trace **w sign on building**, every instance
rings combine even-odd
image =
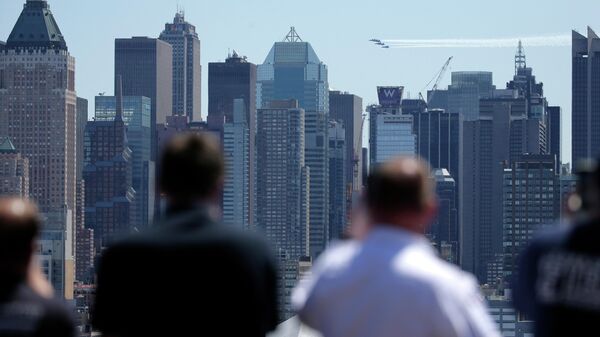
[[[386,107],[393,106],[397,106],[401,104],[403,93],[404,87],[398,86],[400,87],[378,87],[378,97],[380,105]]]

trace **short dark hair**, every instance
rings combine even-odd
[[[434,183],[430,176],[430,172],[429,165],[422,159],[410,157],[400,157],[381,164],[373,166],[372,173],[368,177],[365,196],[367,206],[373,211],[378,212],[393,213],[403,211],[409,211],[418,212],[423,210],[429,201],[434,198]]]
[[[0,200],[0,275],[16,278],[24,278],[33,250],[33,244],[39,232],[41,225],[40,217],[36,206],[32,203],[18,198],[2,197]]]
[[[159,182],[161,191],[169,197],[181,201],[189,201],[193,199],[208,197],[218,185],[224,174],[224,162],[218,141],[211,136],[202,134],[190,134],[175,136],[167,145],[163,153],[160,168],[160,178]]]

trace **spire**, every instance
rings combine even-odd
[[[519,39],[517,52],[515,56],[515,75],[519,74],[518,73],[518,70],[521,69],[526,68],[526,59],[521,39],[520,41]]]
[[[290,29],[289,33],[286,36],[284,40],[284,42],[302,42],[302,40],[295,30],[295,27],[291,26]]]
[[[119,121],[122,122],[123,120],[123,107],[122,86],[122,79],[121,75],[117,75],[116,80],[116,90],[115,94],[116,98],[116,105],[115,122]]]

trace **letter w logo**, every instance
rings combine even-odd
[[[385,89],[384,92],[384,96],[385,94],[386,98],[393,98],[395,96],[396,92],[396,90],[394,89]]]

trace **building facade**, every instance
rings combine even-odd
[[[55,213],[65,217],[53,217],[51,226],[65,232],[63,238],[69,241],[63,244],[64,249],[61,270],[65,274],[61,276],[65,281],[57,292],[68,299],[72,298],[74,261],[72,250],[76,209],[76,174],[77,170],[76,143],[76,126],[77,98],[75,90],[75,59],[70,55],[64,38],[54,18],[47,2],[42,0],[27,0],[21,14],[7,40],[6,44],[0,51],[0,135],[8,136],[21,154],[29,159],[30,197],[39,205],[41,212],[48,214]]]
[[[123,96],[143,96],[151,99],[151,134],[156,135],[156,124],[166,123],[166,117],[172,115],[173,101],[173,48],[169,43],[156,39],[144,37],[134,37],[115,40],[115,93],[117,79],[120,75],[122,82]],[[158,154],[156,144],[153,144],[152,159],[156,160]]]
[[[251,181],[254,177],[250,173],[250,135],[249,124],[247,120],[246,108],[244,99],[234,99],[234,113],[231,120],[225,123],[223,127],[223,146],[226,174],[223,192],[223,203],[222,207],[223,215],[223,221],[228,224],[246,229],[250,229],[252,222],[250,218],[254,213],[253,205],[251,206],[249,200],[253,196],[254,192],[251,188]]]
[[[151,117],[151,101],[148,97],[138,96],[122,96],[122,117],[126,127],[127,143],[131,151],[132,173],[132,186],[136,193],[135,198],[135,217],[136,222],[132,225],[140,230],[151,225],[155,212],[155,194],[156,188],[155,184],[156,178],[155,172],[156,168],[155,162],[152,158],[152,142],[153,144]],[[117,96],[95,96],[95,122],[109,122],[114,121],[117,110]]]
[[[397,156],[413,156],[417,154],[417,147],[416,136],[413,131],[413,117],[409,115],[395,114],[390,114],[380,111],[378,107],[374,106],[368,108],[370,115],[370,164],[372,165],[384,162]]]
[[[172,23],[167,23],[164,30],[160,35],[159,39],[166,42],[172,46],[172,77],[173,81],[172,92],[172,113],[176,115],[187,115],[191,121],[201,121],[201,44],[195,26],[185,21],[184,12],[177,12]]]
[[[350,93],[337,91],[329,91],[329,104],[330,120],[341,121],[345,129],[346,149],[346,166],[345,170],[346,174],[346,185],[351,187],[351,191],[355,192],[361,190],[362,186],[362,139],[364,123],[363,114],[363,101],[361,97]]]
[[[561,107],[557,106],[549,106],[547,109],[547,117],[546,121],[547,127],[547,138],[548,144],[547,149],[549,154],[555,155],[557,159],[559,166],[562,161],[561,155],[562,155],[561,147],[562,135],[561,121],[562,111]]]
[[[276,42],[263,63],[257,67],[257,107],[268,107],[270,101],[296,99],[299,103],[299,107],[305,111],[305,161],[310,173],[310,255],[316,257],[324,250],[327,244],[329,235],[329,192],[328,147],[329,97],[328,72],[327,67],[318,57],[309,42],[303,42],[293,27],[283,42]]]
[[[135,208],[135,191],[132,186],[132,153],[127,143],[126,128],[122,115],[122,104],[119,90],[117,96],[117,112],[113,121],[91,121],[87,123],[85,134],[85,166],[83,172],[85,184],[85,210],[86,226],[94,231],[94,244],[98,254],[111,243],[134,230],[133,224],[137,223]]]
[[[348,166],[346,158],[347,153],[346,132],[342,122],[331,121],[329,125],[329,132],[328,136],[329,148],[329,222],[330,227],[329,236],[329,241],[342,239],[349,221],[347,214],[349,203],[351,206],[351,199],[349,200],[347,195],[352,193],[352,189],[346,184],[347,180],[346,170]]]
[[[600,50],[600,38],[592,29],[588,27],[587,37],[575,31],[572,34],[572,121],[571,125],[572,129],[572,163],[576,163],[582,159],[594,157],[599,154],[600,144],[600,101],[594,98],[600,96],[600,83],[596,79],[600,77],[600,68],[598,65],[598,61]]]
[[[442,258],[451,263],[458,264],[459,250],[459,239],[460,235],[459,231],[458,220],[457,184],[450,173],[447,169],[433,169],[433,178],[436,183],[436,192],[438,199],[438,213],[436,218],[429,230],[428,235],[439,251]]]
[[[275,249],[279,263],[279,298],[282,318],[290,318],[293,314],[290,303],[290,292],[298,280],[300,259],[309,255],[310,236],[309,223],[309,170],[305,161],[305,111],[298,107],[297,100],[289,101],[272,101],[270,107],[257,110],[257,205],[256,222],[259,229],[264,233]]]
[[[503,192],[503,229],[504,275],[507,282],[517,273],[517,266],[518,258],[523,250],[538,232],[555,224],[560,215],[561,208],[560,183],[560,177],[557,171],[557,161],[554,155],[532,155],[526,154],[511,162],[509,166],[504,169]]]
[[[465,71],[461,72],[452,72],[451,77],[451,82],[446,91],[442,90],[436,90],[434,98],[430,101],[429,108],[436,108],[443,109],[451,113],[457,113],[463,117],[465,121],[476,120],[479,115],[479,100],[483,98],[491,98],[495,89],[493,82],[493,75],[491,72],[479,71]],[[428,92],[429,98],[433,92]]]
[[[545,124],[540,119],[528,119],[527,99],[523,98],[509,99],[481,99],[479,120],[464,122],[463,133],[463,152],[459,196],[461,232],[461,266],[476,275],[482,283],[486,283],[488,264],[493,263],[495,256],[502,253],[502,231],[503,197],[501,192],[503,184],[503,167],[525,153],[534,154],[546,154],[546,145]]]
[[[0,195],[5,196],[14,196],[20,198],[28,199],[30,194],[29,177],[29,160],[21,155],[16,149],[8,137],[1,141],[0,146]]]
[[[460,160],[459,159],[461,148],[460,148],[462,136],[462,121],[459,113],[452,113],[439,109],[430,109],[430,110],[413,113],[407,113],[413,116],[414,129],[417,137],[416,152],[423,158],[429,162],[432,168],[447,169],[458,185],[459,182],[458,177],[460,176],[459,167]]]
[[[245,114],[243,118],[248,129],[248,147],[247,151],[248,171],[247,187],[241,193],[245,194],[247,199],[247,215],[244,224],[253,228],[254,223],[256,203],[255,199],[256,189],[255,183],[256,175],[255,171],[256,167],[255,159],[256,153],[255,141],[256,131],[256,76],[257,68],[255,64],[248,62],[246,57],[238,55],[235,51],[223,62],[217,62],[209,63],[208,114],[207,122],[210,130],[220,133],[220,138],[224,137],[224,125],[229,124],[231,128],[233,124],[240,126],[241,117],[235,118],[236,102],[244,104],[237,109],[243,108]]]

